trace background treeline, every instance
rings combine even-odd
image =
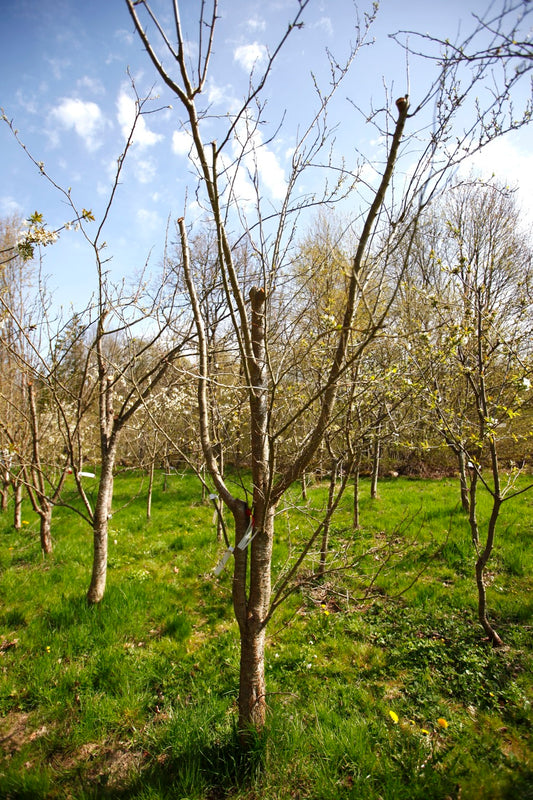
[[[361,358],[355,356],[344,373],[335,422],[308,468],[309,474],[330,474],[332,454],[341,463],[355,445],[360,474],[449,475],[462,473],[464,452],[472,450],[486,467],[488,455],[479,441],[478,396],[472,384],[481,352],[489,406],[487,420],[497,439],[501,465],[509,469],[531,465],[533,420],[531,381],[533,301],[531,242],[510,189],[473,180],[452,185],[439,203],[420,219],[416,237],[410,245],[409,268],[394,291],[403,256],[401,252],[380,266],[381,284],[369,288],[355,325],[369,326],[370,302],[386,303],[393,296],[387,321]],[[37,262],[16,257],[1,266],[1,404],[3,508],[10,493],[24,485],[34,493],[44,479],[48,495],[65,468],[79,472],[100,464],[99,370],[112,377],[115,416],[134,404],[115,447],[119,466],[144,469],[191,466],[201,471],[203,462],[198,429],[195,384],[196,357],[191,317],[180,284],[178,248],[163,269],[150,313],[136,310],[147,298],[123,286],[109,302],[110,328],[99,332],[94,303],[67,319],[60,318],[45,291]],[[342,221],[324,213],[318,216],[297,247],[284,286],[271,357],[276,360],[281,390],[275,415],[289,415],[294,401],[309,400],[308,418],[313,414],[312,396],[319,385],[336,330],[353,241],[344,234]],[[202,305],[209,337],[210,387],[218,459],[235,470],[250,468],[249,433],[236,340],[223,313],[221,278],[215,246],[207,230],[192,241],[193,267],[204,289]],[[25,232],[20,218],[2,220],[2,250],[7,250]],[[241,250],[239,257],[253,279],[253,255]],[[281,463],[291,448],[290,429],[277,457]],[[167,301],[179,305],[179,316],[170,322]],[[299,435],[309,421],[303,416],[295,422]]]

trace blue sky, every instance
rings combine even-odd
[[[159,81],[133,30],[126,6],[121,0],[55,0],[45,3],[34,0],[0,0],[2,15],[0,58],[0,104],[19,132],[21,139],[59,185],[71,188],[76,204],[101,215],[107,199],[115,166],[131,121],[133,97],[128,71],[134,78],[138,93],[159,95],[150,108],[163,110],[144,117],[128,159],[117,199],[104,234],[115,276],[136,274],[148,259],[155,270],[160,262],[167,221],[182,214],[187,196],[192,214],[195,183],[187,157],[189,141],[178,104]],[[454,39],[472,27],[472,13],[483,13],[488,3],[477,0],[383,0],[370,36],[375,42],[362,50],[332,109],[331,125],[338,126],[335,148],[355,164],[357,148],[371,157],[378,145],[375,128],[365,124],[348,97],[365,111],[385,103],[385,87],[393,98],[405,92],[407,71],[405,55],[388,34],[404,28]],[[326,46],[341,60],[354,36],[355,6],[351,0],[312,0],[304,15],[305,27],[293,33],[274,70],[268,88],[265,115],[277,135],[261,152],[260,168],[265,196],[274,208],[283,194],[291,150],[299,127],[308,121],[315,101],[310,72],[325,84],[328,76]],[[204,93],[216,114],[232,108],[245,91],[251,66],[260,67],[268,48],[274,46],[298,4],[293,0],[220,0],[220,17],[211,74]],[[51,229],[70,219],[65,201],[43,178],[16,143],[6,124],[0,125],[0,215],[43,213]],[[89,249],[74,231],[63,234],[59,243],[46,250],[44,268],[57,303],[82,307],[95,287],[95,272]],[[530,131],[523,131],[496,143],[475,161],[478,168],[522,187],[521,200],[527,213],[533,213],[530,196],[533,179],[533,147]],[[409,63],[410,97],[422,96],[431,78],[429,63]],[[197,0],[181,2],[185,34],[194,37]],[[152,7],[165,18],[170,12],[169,0],[155,0]],[[216,135],[215,122],[203,125],[206,140]],[[250,187],[243,172],[239,189],[244,200]],[[359,5],[361,17],[368,5]],[[266,142],[269,128],[261,134]]]

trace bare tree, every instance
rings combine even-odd
[[[440,224],[440,234],[427,242],[425,256],[419,262],[426,278],[416,286],[426,308],[411,339],[411,357],[424,381],[427,405],[440,436],[459,458],[463,504],[468,515],[476,558],[479,621],[493,645],[501,645],[501,639],[488,618],[485,571],[493,551],[498,520],[502,505],[519,493],[516,483],[523,461],[524,441],[529,438],[531,425],[521,415],[528,401],[531,370],[532,307],[531,303],[532,253],[526,236],[520,229],[519,213],[510,191],[499,185],[471,181],[451,187],[432,219]],[[482,485],[491,496],[491,516],[486,526],[480,524],[477,500]],[[505,453],[508,471],[504,476],[499,462]]]
[[[50,423],[55,422],[41,396],[37,402],[40,386],[33,383],[39,353],[42,346],[48,300],[39,264],[28,257],[33,255],[33,246],[28,245],[28,239],[33,237],[35,215],[24,224],[19,220],[10,220],[4,230],[2,251],[5,259],[1,265],[0,314],[2,322],[0,331],[1,369],[0,399],[2,403],[0,426],[4,440],[4,457],[5,477],[13,486],[15,498],[15,527],[21,527],[22,489],[26,487],[33,509],[40,517],[40,540],[43,553],[48,554],[52,551],[51,524],[53,501],[48,501],[48,493],[56,499],[66,476],[67,463],[60,453],[54,456],[54,435],[50,436]],[[46,450],[48,466],[46,477],[41,459]],[[43,427],[48,441],[44,445],[42,439]]]
[[[135,96],[135,116],[117,166],[106,207],[92,234],[89,223],[96,221],[89,210],[78,211],[70,190],[63,189],[47,173],[42,162],[37,161],[22,144],[25,151],[38,169],[64,197],[94,258],[96,273],[96,293],[86,308],[66,324],[74,332],[64,347],[64,326],[48,327],[47,347],[35,347],[23,320],[6,307],[19,338],[28,343],[32,358],[21,356],[19,360],[32,377],[46,387],[49,400],[54,405],[58,426],[82,506],[71,505],[93,529],[93,568],[87,598],[90,604],[100,603],[104,595],[107,571],[108,524],[112,511],[113,482],[118,443],[121,432],[137,411],[157,387],[190,338],[191,322],[179,326],[180,315],[176,309],[177,281],[169,281],[163,274],[152,287],[143,273],[135,285],[129,288],[123,283],[113,285],[106,267],[104,228],[120,183],[124,162],[133,142],[135,130],[150,98],[140,99],[132,83]],[[95,407],[98,433],[98,459],[100,463],[96,500],[93,504],[84,482],[84,422]],[[22,241],[22,255],[27,258],[33,255],[34,247],[53,243],[59,231],[48,234],[41,214],[35,212],[30,232]],[[42,463],[37,453],[28,475],[35,479],[31,489],[45,504]],[[76,349],[77,372],[75,381],[62,368],[66,360]],[[55,491],[45,502],[66,504],[64,498]],[[36,419],[32,417],[30,398],[30,417],[35,434],[34,444],[39,440]],[[4,117],[19,142],[18,134],[11,123]],[[6,261],[13,257],[8,251]]]
[[[203,144],[203,118],[211,112],[201,104],[213,47],[218,9],[217,1],[200,6],[197,67],[191,67],[177,0],[172,5],[173,27],[167,31],[146,1],[125,0],[136,29],[158,74],[179,102],[191,140],[191,160],[199,172],[198,198],[206,203],[216,236],[218,261],[228,317],[239,355],[242,384],[248,397],[251,488],[244,498],[231,490],[220,471],[212,438],[213,425],[209,386],[214,377],[210,370],[208,333],[201,305],[201,291],[194,281],[185,217],[178,220],[183,269],[195,322],[198,341],[198,399],[201,442],[207,467],[217,491],[235,519],[235,543],[227,550],[234,555],[233,606],[240,633],[239,726],[245,739],[250,726],[259,731],[264,725],[266,706],[264,658],[266,627],[274,611],[286,597],[308,553],[323,531],[323,521],[304,544],[298,557],[273,588],[271,571],[275,510],[288,488],[302,476],[323,442],[334,417],[340,381],[374,339],[380,335],[396,292],[387,284],[385,266],[403,241],[405,270],[420,210],[445,184],[449,170],[472,149],[497,134],[487,119],[499,115],[500,96],[455,138],[450,140],[456,114],[489,68],[479,68],[458,94],[458,76],[462,62],[440,64],[432,87],[412,110],[406,95],[369,116],[386,141],[384,157],[375,186],[366,188],[357,219],[357,242],[345,282],[337,329],[323,356],[323,378],[316,390],[288,405],[283,395],[294,364],[279,356],[279,322],[289,320],[295,285],[290,267],[292,243],[299,212],[312,205],[332,203],[346,195],[357,183],[358,176],[320,156],[328,143],[327,108],[363,42],[373,17],[369,14],[357,29],[357,41],[342,66],[329,54],[331,83],[326,93],[317,88],[317,111],[296,141],[284,199],[274,214],[264,208],[257,160],[265,141],[257,134],[264,113],[260,98],[279,51],[301,26],[309,0],[301,0],[279,43],[272,48],[265,68],[250,75],[249,90],[239,108],[219,119],[219,139]],[[426,144],[402,194],[388,194],[409,116],[420,115],[424,127],[424,113],[431,105],[435,110],[435,123],[429,134],[417,131]],[[322,197],[299,194],[300,180],[313,163],[336,174],[333,192],[326,183]],[[240,167],[245,167],[257,194],[251,223],[234,184]],[[243,273],[235,258],[235,244],[245,240],[254,256],[252,268]],[[278,455],[287,436],[294,442],[292,456],[280,465]],[[313,422],[303,427],[300,441],[294,441],[294,429],[306,414]],[[368,323],[362,330],[354,325],[361,307],[365,307]],[[163,62],[160,45],[172,60]],[[388,288],[385,299],[376,287]],[[336,503],[330,502],[327,515],[332,514]],[[240,225],[240,235],[229,233]]]

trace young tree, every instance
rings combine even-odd
[[[473,544],[476,552],[476,577],[479,621],[494,646],[503,643],[490,621],[487,612],[485,572],[493,551],[498,520],[502,505],[517,495],[516,480],[520,470],[513,468],[504,477],[500,464],[502,452],[515,465],[524,461],[524,441],[533,433],[518,426],[523,406],[528,401],[532,364],[533,311],[531,289],[533,279],[531,247],[520,225],[520,214],[510,191],[494,183],[466,182],[449,189],[436,217],[440,222],[440,235],[427,243],[425,281],[417,285],[431,311],[425,318],[418,344],[413,336],[413,355],[426,382],[426,393],[436,426],[447,444],[459,458],[464,505],[468,512]],[[477,503],[479,486],[484,486],[491,496],[491,515],[485,527],[480,524]]]
[[[172,5],[173,31],[167,31],[146,1],[125,0],[135,28],[157,72],[179,102],[191,143],[191,160],[200,176],[197,198],[206,203],[216,237],[218,260],[228,318],[238,350],[243,387],[248,395],[249,448],[251,471],[251,504],[231,491],[220,471],[212,438],[208,334],[201,306],[201,292],[194,280],[185,218],[178,221],[183,267],[198,336],[198,399],[201,442],[208,469],[217,491],[235,519],[233,605],[240,635],[239,727],[245,737],[250,727],[260,731],[265,723],[266,695],[264,660],[266,627],[323,527],[320,523],[292,565],[272,591],[271,571],[276,508],[287,490],[305,471],[323,442],[334,417],[340,383],[349,368],[380,333],[395,296],[395,288],[378,301],[374,287],[385,286],[385,266],[401,243],[412,241],[420,209],[438,189],[451,167],[477,143],[491,140],[488,123],[503,100],[499,98],[450,143],[455,116],[490,65],[477,70],[458,93],[459,63],[439,65],[434,83],[423,100],[411,109],[407,95],[381,112],[385,152],[377,183],[366,192],[357,227],[357,243],[346,275],[335,335],[323,353],[322,380],[316,391],[288,405],[285,398],[286,378],[297,365],[285,361],[278,347],[280,323],[289,339],[288,319],[296,288],[290,268],[291,248],[299,213],[310,205],[333,202],[355,186],[358,176],[329,162],[337,177],[333,193],[326,183],[322,198],[298,193],[307,168],[317,163],[328,169],[320,155],[328,142],[327,107],[364,40],[372,16],[367,17],[343,66],[329,55],[331,83],[327,93],[317,90],[318,108],[305,132],[297,137],[283,200],[275,214],[265,211],[258,163],[265,143],[258,129],[263,118],[261,96],[279,51],[300,27],[310,0],[300,0],[292,19],[261,72],[253,71],[243,104],[219,119],[219,138],[204,145],[203,118],[212,111],[202,105],[218,15],[218,3],[201,4],[196,67],[191,67],[177,0]],[[434,127],[402,196],[388,194],[409,115],[423,115],[430,102],[436,110]],[[256,194],[251,222],[237,192],[237,177],[247,171]],[[246,241],[254,254],[253,271],[240,272],[233,242]],[[277,457],[289,436],[294,444],[291,457],[280,464]],[[313,420],[296,443],[293,430],[305,415]],[[360,331],[353,325],[362,306],[367,308],[369,323]],[[171,60],[162,59],[160,44]],[[377,127],[380,115],[371,116]],[[240,225],[240,234],[229,234]],[[403,264],[408,265],[409,246]]]
[[[53,330],[48,326],[46,347],[32,348],[32,360],[21,355],[20,361],[35,380],[45,387],[49,401],[53,406],[82,507],[71,505],[93,529],[93,564],[87,599],[90,604],[99,603],[104,596],[107,572],[108,524],[112,511],[113,481],[119,438],[123,429],[163,379],[172,363],[178,358],[190,336],[191,324],[186,321],[180,326],[181,314],[177,307],[177,283],[163,276],[151,287],[143,274],[128,293],[124,284],[113,285],[107,270],[103,233],[120,181],[125,160],[133,142],[135,130],[150,98],[140,99],[132,83],[135,96],[135,116],[117,165],[108,201],[92,235],[89,225],[95,218],[89,210],[78,211],[70,190],[62,189],[47,173],[42,162],[37,161],[22,144],[25,151],[44,177],[62,194],[94,258],[96,273],[96,295],[83,312],[76,313],[66,326]],[[83,432],[85,420],[95,406],[100,468],[94,507],[84,485],[82,463],[84,455]],[[53,242],[58,232],[49,235],[38,212],[31,218],[32,228],[16,249],[26,258],[33,256],[34,246]],[[32,474],[37,480],[34,491],[43,501],[42,464],[34,461]],[[7,309],[18,337],[27,340],[27,331],[21,319]],[[55,494],[47,502],[65,502]],[[4,117],[19,142],[18,134],[9,121]],[[71,374],[71,363],[76,363],[76,374]],[[135,335],[142,328],[143,336]],[[6,260],[13,258],[8,252]]]
[[[27,240],[33,236],[35,215],[24,224],[18,219],[2,223],[2,251],[5,259],[0,267],[1,369],[0,398],[2,405],[0,416],[0,427],[5,438],[4,457],[5,476],[13,486],[15,497],[15,527],[21,528],[22,487],[27,489],[33,509],[40,516],[40,540],[43,553],[48,555],[52,551],[51,526],[53,500],[57,498],[66,475],[67,464],[60,454],[54,455],[54,446],[58,439],[50,432],[54,422],[40,395],[40,386],[33,383],[39,353],[42,348],[48,301],[37,264],[29,256],[33,255],[33,243],[30,247]],[[48,466],[46,478],[41,459],[46,450]],[[46,483],[54,487],[50,493],[44,489]]]

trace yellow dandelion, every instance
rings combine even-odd
[[[430,732],[427,730],[422,728],[421,731],[421,733],[425,735],[429,735]]]
[[[390,710],[389,709],[388,713],[390,717],[394,724],[398,724],[399,720],[399,718],[398,716],[394,711]]]
[[[441,717],[442,718],[438,718],[437,721],[438,724],[441,728],[446,729],[448,728],[448,724],[447,720]]]

